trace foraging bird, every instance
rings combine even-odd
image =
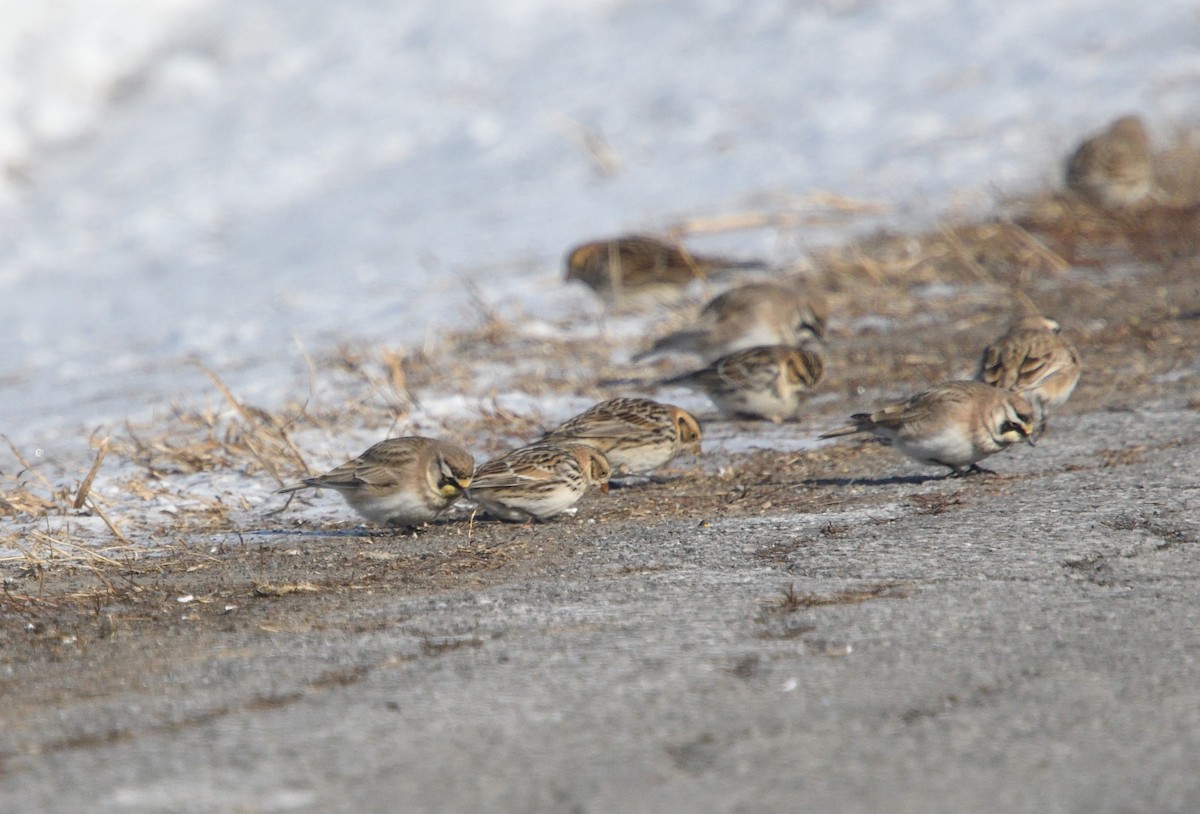
[[[750,348],[719,358],[704,368],[660,381],[658,385],[679,385],[704,391],[722,412],[733,417],[741,416],[767,419],[778,423],[795,415],[808,394],[823,375],[823,357],[811,350],[783,345],[769,345]]]
[[[1021,440],[1034,446],[1035,408],[1024,396],[974,381],[950,381],[886,406],[872,413],[858,413],[850,417],[848,426],[823,434],[820,438],[827,439],[863,432],[870,432],[889,442],[901,453],[920,462],[947,466],[954,476],[975,472],[987,472],[977,462]]]
[[[610,467],[604,455],[593,447],[580,443],[557,442],[536,444],[517,449],[486,463],[477,470],[467,497],[497,519],[513,522],[545,521],[573,506],[594,484],[607,493]]]
[[[307,478],[301,482],[283,487],[277,493],[287,493],[306,488],[328,488],[339,492],[351,507],[369,521],[395,526],[415,527],[431,521],[454,502],[472,482],[474,459],[468,451],[456,444],[424,437],[410,436],[388,439],[377,443],[355,458],[320,476]]]
[[[648,399],[623,397],[599,403],[546,434],[539,443],[569,441],[583,443],[598,449],[607,459],[614,474],[644,473],[664,465],[682,451],[700,455],[702,436],[700,425],[692,415],[680,408]]]
[[[715,256],[692,254],[679,245],[648,236],[628,235],[611,239],[588,242],[572,248],[566,258],[566,281],[581,281],[608,303],[620,304],[629,299],[669,300],[679,295],[681,289],[694,280],[705,277],[720,269],[765,268],[765,263],[756,260],[744,261]]]
[[[1127,115],[1116,120],[1107,130],[1083,141],[1070,158],[1066,170],[1066,185],[1082,198],[1099,207],[1118,210],[1132,208],[1150,200],[1155,192],[1155,182],[1148,137],[1142,120],[1136,115]]]
[[[634,356],[632,360],[637,361],[659,354],[674,351],[698,354],[707,362],[750,347],[773,345],[799,346],[810,339],[823,337],[827,315],[825,304],[821,301],[804,297],[795,286],[772,282],[759,282],[737,286],[715,297],[704,306],[694,323],[687,328],[662,337],[648,350]]]
[[[995,387],[1021,393],[1039,408],[1040,418],[1039,424],[1043,424],[1046,411],[1064,404],[1073,391],[1081,376],[1081,362],[1076,348],[1061,335],[1057,321],[1034,315],[1018,321],[1002,336],[985,348],[980,359],[976,380]]]

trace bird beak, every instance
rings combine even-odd
[[[1024,440],[1029,446],[1034,447],[1036,446],[1036,436],[1035,432],[1030,432],[1024,436]]]
[[[464,493],[469,486],[471,482],[470,478],[460,480],[456,479],[445,483],[442,487],[441,491],[449,497],[455,497]]]
[[[609,483],[606,481],[601,483],[599,487],[601,492],[606,494],[609,493],[610,489]]]

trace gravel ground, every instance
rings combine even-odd
[[[6,637],[2,794],[8,811],[668,811],[875,811],[1186,812],[1200,807],[1200,683],[1200,606],[1195,601],[1200,573],[1200,413],[1177,402],[1063,416],[1037,449],[1003,455],[995,476],[931,481],[886,448],[855,450],[858,465],[890,474],[817,485],[842,501],[814,511],[605,522],[590,503],[575,519],[529,529],[483,524],[465,545],[445,525],[419,539],[260,535],[252,555],[192,571],[229,584],[241,569],[287,580],[273,561],[302,561],[297,571],[345,577],[340,587],[284,594],[246,590],[113,623],[105,610]],[[205,589],[199,578],[171,571],[157,591]],[[395,563],[439,561],[421,577]],[[475,556],[456,573],[454,551]]]

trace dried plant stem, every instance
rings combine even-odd
[[[1047,262],[1059,273],[1063,273],[1070,269],[1070,265],[1063,257],[1046,246],[1044,242],[1019,225],[1006,218],[1005,223],[1009,226],[1022,242],[1026,244],[1035,254]]]
[[[89,497],[86,501],[88,508],[96,513],[117,539],[126,545],[132,545],[128,539],[121,532],[114,523],[100,507],[96,501]]]
[[[99,447],[94,461],[86,476],[80,484],[72,504],[73,509],[81,509],[88,497],[92,483],[107,453],[109,445],[109,438],[106,437],[101,443]]]

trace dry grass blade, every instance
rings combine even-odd
[[[80,484],[72,504],[73,509],[81,509],[88,497],[91,486],[107,453],[109,446],[109,439],[105,438],[101,443],[99,447],[94,461],[86,476]]]
[[[384,368],[388,385],[394,394],[414,406],[419,407],[420,403],[409,385],[407,368],[408,354],[402,349],[386,349],[381,349],[380,356],[381,362]]]
[[[861,200],[822,190],[818,190],[811,193],[808,198],[813,204],[839,212],[851,214],[877,214],[886,212],[892,209],[891,205],[882,202]]]
[[[21,554],[4,558],[0,558],[0,562],[22,562],[42,567],[51,560],[78,562],[97,562],[114,567],[123,567],[123,563],[107,555],[103,552],[117,550],[112,548],[100,550],[75,543],[68,539],[55,537],[41,531],[33,531],[29,536],[34,543],[27,548],[18,544],[13,545]]]
[[[774,213],[758,211],[732,213],[710,216],[696,216],[684,219],[669,229],[668,234],[675,238],[693,234],[706,234],[772,227],[777,228],[789,228],[804,225],[807,220],[796,213]]]
[[[683,219],[668,230],[669,235],[677,239],[686,235],[715,233],[766,228],[785,230],[826,222],[834,222],[831,218],[817,214],[787,211],[750,210],[706,216],[694,216]],[[816,192],[804,199],[792,201],[792,205],[802,206],[806,205],[842,215],[876,214],[887,211],[889,207],[879,203],[853,199],[826,192]]]
[[[1060,255],[1051,249],[1042,241],[1013,221],[1005,219],[1004,223],[1035,255],[1050,265],[1054,272],[1061,274],[1069,270],[1070,264]]]
[[[869,257],[865,254],[857,244],[851,245],[851,252],[853,259],[857,262],[859,266],[876,284],[884,284],[884,273],[880,263]]]
[[[88,498],[86,502],[89,509],[95,513],[104,523],[118,540],[127,545],[131,545],[130,541],[126,538],[115,524],[99,506],[94,499]]]
[[[310,582],[305,581],[297,583],[275,584],[264,582],[256,582],[252,584],[255,595],[265,597],[280,597],[296,593],[313,593],[321,591],[319,587]]]
[[[293,341],[306,365],[308,372],[308,383],[310,399],[315,399],[317,390],[317,372],[315,362],[300,339],[298,335],[293,334]]]
[[[620,156],[603,134],[568,116],[563,115],[558,117],[559,131],[583,150],[598,173],[605,177],[612,177],[618,174],[622,169]]]

